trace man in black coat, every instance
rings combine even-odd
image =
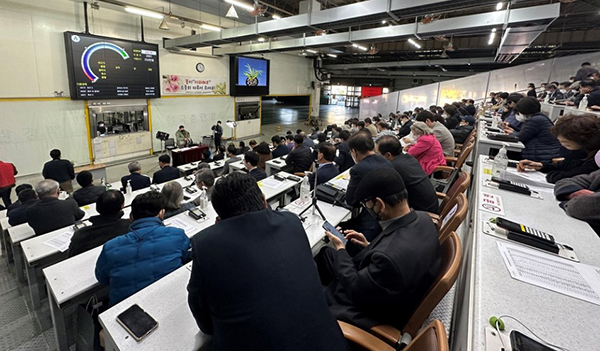
[[[398,139],[393,136],[385,136],[380,138],[377,142],[376,148],[378,153],[391,162],[394,168],[402,178],[408,193],[408,200],[409,206],[415,210],[429,212],[439,214],[439,204],[436,192],[431,181],[420,165],[417,159],[410,155],[402,152],[402,147]]]
[[[68,252],[69,258],[102,245],[106,242],[120,235],[125,234],[129,231],[130,220],[121,218],[123,217],[124,196],[120,191],[114,190],[110,190],[103,193],[96,201],[96,209],[99,215],[90,217],[89,220],[93,225],[87,226],[76,231],[72,236]]]
[[[64,200],[58,200],[60,192],[59,183],[54,180],[47,179],[40,182],[35,186],[35,190],[41,200],[26,209],[26,217],[29,224],[34,230],[36,235],[44,234],[73,224],[84,217],[85,213],[80,209],[75,201],[71,198]]]
[[[330,180],[335,177],[340,173],[337,167],[333,163],[335,156],[336,148],[330,143],[326,142],[318,143],[318,155],[317,153],[318,168],[316,178],[317,176],[317,185],[322,184]],[[315,173],[312,173],[309,177],[309,183],[311,187],[311,191],[314,187],[315,177]]]
[[[27,222],[26,214],[26,210],[32,205],[38,202],[39,200],[36,193],[33,189],[24,189],[18,192],[18,202],[14,203],[8,210],[7,217],[8,217],[8,221],[11,226],[16,226]]]
[[[267,177],[266,173],[262,170],[258,168],[259,157],[257,153],[252,151],[249,151],[244,154],[244,165],[247,170],[249,175],[250,175],[257,181],[263,180]]]
[[[411,128],[413,121],[407,115],[403,115],[399,118],[402,124],[398,132],[398,136],[401,138],[405,137],[411,133]]]
[[[304,138],[300,134],[294,135],[294,148],[288,155],[285,159],[286,165],[293,165],[293,173],[300,172],[304,172],[309,170],[311,166],[313,161],[313,157],[311,152],[309,148],[304,145]]]
[[[338,167],[341,174],[356,164],[352,158],[349,145],[348,144],[348,140],[350,137],[350,132],[347,130],[342,130],[339,134],[339,138],[342,139],[342,142],[336,146],[337,150],[337,156],[334,161]]]
[[[322,283],[327,285],[325,293],[330,308],[336,319],[348,322],[367,330],[375,325],[389,324],[401,330],[415,310],[440,272],[442,260],[437,230],[427,213],[410,210],[407,199],[407,193],[400,175],[394,169],[383,169],[366,175],[358,186],[356,196],[367,210],[377,217],[384,231],[370,243],[363,234],[350,230],[344,231],[346,239],[361,247],[361,252],[351,258],[342,242],[338,237],[326,232],[334,248],[326,247],[319,253],[318,260]]]
[[[45,163],[42,172],[44,179],[51,179],[56,181],[60,184],[60,188],[68,193],[72,193],[73,191],[72,181],[75,177],[74,170],[73,166],[70,161],[61,158],[61,151],[57,149],[53,149],[50,153],[52,160]]]
[[[150,178],[146,176],[141,174],[142,169],[140,163],[135,161],[128,164],[128,169],[130,174],[121,178],[122,188],[126,189],[128,181],[129,181],[133,191],[151,186],[151,182]]]
[[[152,181],[153,184],[159,184],[180,178],[181,176],[180,172],[177,168],[170,166],[171,160],[170,155],[161,155],[159,158],[159,166],[161,170],[154,173]]]
[[[274,148],[272,152],[272,155],[273,159],[286,155],[290,152],[285,143],[280,136],[274,135],[271,139]]]
[[[213,188],[211,199],[214,208],[220,218],[220,222],[195,235],[192,240],[193,265],[188,288],[188,303],[200,329],[205,333],[213,336],[212,351],[235,350],[258,351],[320,351],[346,350],[346,343],[338,325],[328,309],[313,259],[307,236],[299,219],[292,213],[271,211],[254,179],[248,175],[236,172],[218,181]]]
[[[81,188],[73,193],[73,197],[80,207],[93,203],[106,191],[106,186],[93,186],[93,176],[91,172],[87,171],[82,171],[77,175],[76,179]]]

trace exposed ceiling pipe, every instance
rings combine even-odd
[[[490,64],[495,62],[493,57],[487,57],[485,58],[477,58],[445,59],[423,60],[399,61],[365,63],[343,64],[336,64],[324,65],[324,68],[332,70],[349,69],[364,69],[387,68],[391,68],[395,67],[400,68],[407,67],[426,66],[438,65],[443,64],[444,66],[463,65],[470,63],[474,65],[479,64]]]
[[[263,1],[257,1],[261,4],[272,8],[279,11],[280,12],[287,14],[291,16],[295,15],[294,13],[281,8],[273,5],[267,2]]]

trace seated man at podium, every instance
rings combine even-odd
[[[178,130],[176,133],[176,138],[177,146],[180,147],[184,147],[188,146],[192,144],[192,140],[188,131],[186,131],[184,126],[180,125]]]

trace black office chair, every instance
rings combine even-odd
[[[170,138],[165,140],[165,149],[169,151],[177,148],[177,147],[173,138]]]

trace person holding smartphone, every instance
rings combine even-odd
[[[336,319],[350,323],[366,330],[376,325],[389,324],[402,330],[408,320],[440,272],[442,261],[437,229],[426,212],[411,210],[408,204],[408,196],[402,177],[392,168],[379,168],[368,173],[359,183],[355,195],[366,211],[378,220],[384,231],[369,242],[363,234],[352,230],[343,230],[346,239],[363,249],[353,257],[350,256],[342,239],[330,232],[326,231],[332,247],[328,246],[321,250],[316,258],[322,284],[326,285],[325,294],[331,311]]]

